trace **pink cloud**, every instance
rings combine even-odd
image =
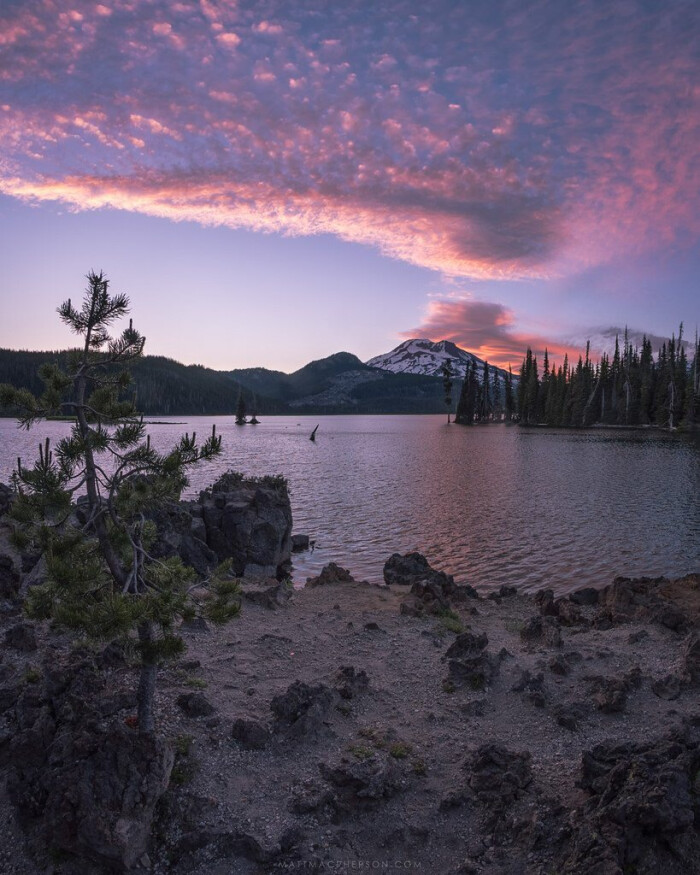
[[[80,210],[105,205],[179,219],[290,234],[326,233],[376,247],[387,255],[452,275],[485,278],[551,277],[664,246],[694,244],[700,235],[700,159],[700,103],[693,36],[700,27],[700,6],[672,3],[654,10],[644,2],[567,4],[545,0],[524,12],[517,3],[476,4],[439,3],[434,10],[407,0],[367,15],[361,4],[292,4],[271,0],[263,9],[254,1],[185,3],[75,0],[70,11],[56,16],[52,0],[0,7],[0,104],[8,107],[0,121],[0,192],[25,199],[59,199]]]
[[[403,338],[426,338],[434,341],[449,340],[492,364],[507,368],[510,364],[516,373],[529,346],[541,360],[546,348],[551,361],[562,362],[564,355],[568,355],[571,362],[575,363],[583,350],[577,346],[555,341],[551,337],[517,330],[515,312],[498,303],[469,300],[433,300],[429,304],[425,319],[420,326],[400,333]]]

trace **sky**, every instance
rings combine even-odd
[[[30,349],[65,348],[72,340],[54,312],[63,299],[80,297],[88,270],[105,270],[114,290],[130,295],[134,323],[147,337],[147,352],[220,369],[261,366],[287,371],[345,349],[366,361],[410,337],[446,338],[497,364],[518,366],[528,345],[555,358],[579,353],[588,338],[599,353],[628,325],[631,337],[669,337],[682,320],[691,337],[700,321],[700,6],[697,0],[381,0],[103,0],[4,0],[0,5],[0,347]]]

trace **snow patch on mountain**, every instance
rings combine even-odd
[[[406,373],[430,376],[440,376],[442,366],[449,360],[452,365],[453,373],[458,377],[463,377],[468,365],[475,363],[479,377],[483,374],[484,361],[472,353],[457,346],[453,342],[445,340],[435,342],[425,339],[411,339],[404,342],[389,352],[372,358],[365,363],[371,367],[396,373]],[[505,370],[497,369],[501,379],[505,378]]]

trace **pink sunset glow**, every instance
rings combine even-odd
[[[546,319],[532,308],[527,290],[535,280],[550,289],[621,261],[695,251],[700,231],[699,97],[696,42],[700,10],[691,3],[594,2],[582,4],[438,3],[428,9],[409,0],[382,4],[370,14],[362,4],[203,1],[194,3],[77,0],[57,14],[53,0],[28,4],[6,4],[0,11],[0,193],[27,204],[62,204],[75,211],[108,210],[280,236],[335,237],[443,277],[483,282],[469,311],[432,302],[421,332],[467,342],[470,330],[495,361],[514,355],[530,335],[518,326]],[[414,299],[404,313],[391,293],[398,337],[426,305]],[[505,322],[468,327],[479,305],[507,315]],[[563,334],[563,326],[552,318],[543,334]],[[603,311],[591,321],[611,321]]]

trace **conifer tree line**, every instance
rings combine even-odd
[[[467,364],[458,402],[455,418],[457,424],[468,425],[478,422],[483,423],[495,421],[510,421],[514,418],[515,410],[512,373],[509,369],[504,378],[500,377],[498,369],[489,365],[488,361],[484,361],[482,373],[474,361]]]
[[[606,353],[595,365],[591,360],[589,343],[584,358],[580,356],[575,366],[570,365],[566,355],[559,368],[551,367],[546,349],[540,374],[537,358],[529,347],[520,370],[520,379],[517,388],[517,419],[522,425],[543,424],[556,427],[585,427],[600,423],[614,425],[653,425],[661,427],[696,427],[700,416],[700,348],[696,334],[691,356],[687,356],[681,323],[678,337],[672,336],[654,356],[651,342],[645,335],[640,346],[631,344],[626,330],[621,346],[617,336],[612,360]]]

